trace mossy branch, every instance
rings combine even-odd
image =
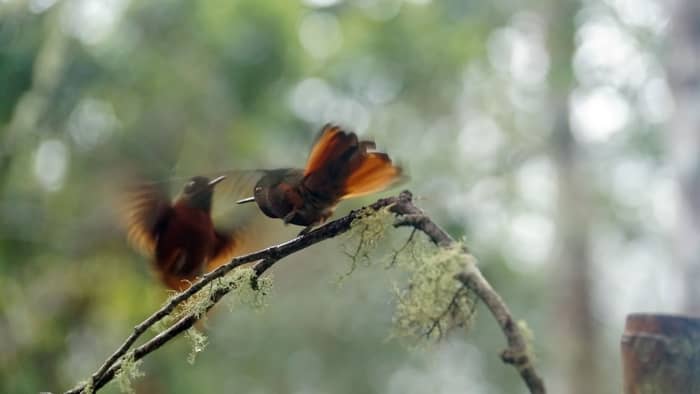
[[[397,217],[394,227],[410,226],[426,234],[438,247],[453,250],[459,248],[464,259],[464,270],[454,276],[461,286],[455,286],[455,291],[446,302],[449,307],[456,303],[466,291],[472,292],[485,303],[500,325],[508,343],[508,347],[502,354],[503,361],[516,367],[532,394],[545,394],[544,384],[535,371],[531,355],[529,354],[526,340],[502,299],[483,276],[464,246],[456,242],[417,207],[413,204],[411,192],[405,191],[398,196],[381,199],[372,204],[289,241],[246,255],[238,257],[202,277],[189,288],[173,297],[162,307],[137,326],[122,344],[87,381],[65,393],[73,394],[97,391],[122,371],[130,369],[136,362],[180,335],[185,333],[227,294],[232,292],[240,298],[251,298],[253,304],[261,304],[259,295],[270,287],[261,276],[279,260],[317,243],[349,231],[355,220],[366,216],[368,212],[389,211]],[[177,319],[175,323],[140,346],[132,349],[137,340],[147,331],[166,318]],[[228,273],[241,265],[257,261],[251,271],[227,277]],[[180,305],[190,305],[184,308]]]
[[[545,394],[546,390],[543,381],[535,370],[533,357],[528,350],[528,343],[522,331],[502,298],[492,287],[475,264],[465,264],[465,270],[455,275],[455,279],[459,281],[465,287],[476,293],[477,297],[485,304],[500,326],[506,338],[509,347],[500,354],[503,362],[513,365],[518,371],[532,394]],[[449,248],[458,244],[454,239],[413,204],[411,193],[403,192],[399,197],[397,203],[393,205],[392,211],[400,216],[396,223],[397,226],[411,226],[424,232],[436,245]],[[473,259],[464,245],[463,248],[465,259]]]

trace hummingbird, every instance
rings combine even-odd
[[[269,170],[263,170],[263,175],[256,184],[253,190],[253,196],[237,201],[241,204],[255,201],[261,211],[268,217],[282,219],[284,223],[305,226],[300,235],[309,231],[315,226],[323,223],[332,215],[336,206],[341,200],[362,196],[383,190],[402,179],[402,168],[394,165],[387,154],[375,151],[375,142],[366,140],[359,140],[355,132],[347,132],[334,124],[326,124],[322,128],[312,148],[304,168],[285,168]]]
[[[219,176],[212,179],[202,176],[195,176],[188,180],[179,196],[171,201],[167,193],[159,187],[157,183],[141,183],[131,187],[123,194],[122,209],[122,216],[127,232],[127,238],[134,247],[152,258],[154,268],[161,282],[170,289],[180,291],[186,289],[199,276],[227,262],[241,251],[242,243],[242,226],[229,228],[215,227],[211,214],[215,187],[228,177]]]

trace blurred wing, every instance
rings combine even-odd
[[[237,200],[253,196],[255,186],[258,181],[263,175],[265,171],[259,170],[238,170],[236,171],[229,171],[211,174],[210,178],[221,175],[227,176],[225,179],[215,186],[213,197],[212,218],[217,228],[228,229],[234,229],[239,227],[240,223],[257,211],[257,204],[236,204]]]
[[[209,272],[230,261],[236,257],[248,254],[269,246],[273,238],[270,229],[271,221],[258,216],[239,224],[239,226],[233,229],[225,229],[217,228],[216,233],[217,241],[214,249],[214,253],[207,264],[206,271]]]
[[[215,246],[213,255],[209,260],[207,264],[206,271],[209,272],[214,270],[220,266],[227,263],[237,256],[242,254],[243,247],[245,244],[243,231],[237,231],[239,230],[226,232],[216,229],[216,235],[217,241]]]
[[[159,228],[163,226],[166,215],[172,208],[168,197],[161,184],[153,183],[141,183],[127,187],[120,199],[120,216],[127,233],[128,240],[136,249],[150,256],[154,254]]]
[[[378,152],[368,152],[360,157],[361,162],[355,170],[351,173],[346,182],[342,199],[357,197],[381,191],[398,182],[404,179],[401,168],[393,165],[391,160],[387,154]]]
[[[181,248],[178,248],[171,251],[160,264],[154,267],[157,275],[163,284],[170,289],[178,291],[183,291],[195,280],[196,276],[186,277],[175,273],[178,266],[181,267],[185,265],[187,260],[187,256],[185,250]]]
[[[343,159],[347,151],[357,147],[358,143],[357,136],[353,133],[347,133],[337,126],[327,124],[322,129],[318,138],[312,149],[306,164],[304,175],[307,176],[330,166],[336,166],[337,162]]]
[[[232,258],[249,253],[266,246],[265,241],[269,238],[261,234],[267,233],[262,229],[267,223],[260,213],[257,204],[236,204],[236,201],[253,195],[254,188],[259,179],[264,175],[265,170],[242,170],[218,173],[227,177],[215,186],[212,216],[216,229],[217,240],[213,254],[207,265],[206,272],[211,271],[224,264],[228,263]]]

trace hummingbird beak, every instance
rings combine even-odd
[[[217,184],[227,178],[225,177],[227,176],[220,176],[216,178],[215,178],[208,183],[208,185],[210,188],[215,186]]]
[[[250,196],[252,197],[245,198],[237,201],[236,203],[238,204],[242,204],[256,201],[254,196]]]

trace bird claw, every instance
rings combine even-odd
[[[298,233],[298,236],[303,236],[309,233],[314,227],[313,225],[308,225],[310,226],[307,226]]]
[[[290,212],[282,218],[283,221],[285,225],[289,224],[293,219],[296,214],[296,210],[293,210]]]

